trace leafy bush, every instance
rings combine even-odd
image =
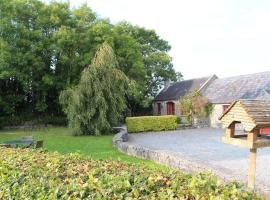
[[[97,161],[89,159],[84,159],[77,154],[63,155],[56,153],[47,153],[40,151],[25,149],[16,149],[0,148],[0,199],[236,199],[260,199],[259,195],[245,191],[241,185],[234,182],[225,184],[221,182],[215,177],[210,174],[200,173],[196,175],[185,174],[177,170],[168,170],[151,168],[141,165],[129,165],[114,161]]]
[[[169,115],[165,116],[152,116],[132,117],[127,117],[126,120],[128,131],[129,132],[135,132],[154,131],[171,130],[175,130],[177,126],[177,117],[173,115]]]
[[[206,117],[210,115],[212,111],[212,105],[208,100],[206,97],[202,96],[201,95],[198,91],[194,91],[196,92],[189,93],[186,95],[180,98],[179,100],[182,110],[182,114],[184,115],[189,115],[191,110],[193,116],[198,117]]]
[[[179,117],[177,117],[177,124],[181,124],[181,118]]]

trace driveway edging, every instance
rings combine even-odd
[[[140,158],[151,160],[157,163],[165,165],[175,169],[179,169],[192,174],[202,172],[210,172],[221,180],[224,181],[240,181],[246,184],[246,180],[242,179],[236,172],[223,168],[216,166],[211,165],[208,163],[202,161],[191,159],[190,157],[186,157],[178,153],[175,153],[171,151],[150,149],[143,146],[135,145],[128,141],[130,138],[128,135],[126,128],[120,127],[122,128],[118,128],[119,132],[113,137],[113,145],[120,151],[129,155],[134,156]],[[260,190],[261,192],[269,194],[269,189],[263,185],[257,183],[257,190]]]
[[[197,173],[203,171],[210,171],[209,169],[209,165],[205,163],[198,161],[194,161],[190,160],[179,154],[175,154],[174,152],[161,150],[155,150],[147,148],[142,146],[131,144],[128,141],[128,134],[126,128],[120,127],[116,129],[120,130],[119,131],[113,138],[113,145],[120,151],[129,155],[130,155],[141,158],[151,160],[160,164],[163,164],[176,169],[180,169],[191,173]],[[215,170],[211,169],[212,172],[216,175],[225,180],[235,180],[234,176],[230,177],[228,177],[228,173],[224,174],[219,170]]]

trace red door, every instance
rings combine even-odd
[[[167,102],[167,115],[174,115],[175,113],[175,106],[173,102]]]

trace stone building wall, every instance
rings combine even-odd
[[[226,104],[214,104],[213,107],[212,113],[211,113],[209,117],[210,117],[210,126],[214,128],[223,128],[222,122],[219,119],[220,115],[221,116],[223,112],[223,105],[228,105]]]
[[[223,111],[223,105],[228,105],[226,104],[215,104],[214,103],[212,112],[208,118],[205,118],[193,119],[193,126],[196,127],[210,127],[208,126],[215,128],[223,128],[223,126],[219,118],[222,115]],[[167,113],[167,108],[166,103],[169,102],[174,102],[175,104],[175,115],[177,116],[181,116],[181,109],[179,101],[171,100],[173,101],[166,101],[154,102],[153,107],[153,113],[154,115],[158,115],[157,110],[158,112],[158,108],[157,103],[161,103],[161,115],[166,115]]]
[[[158,108],[157,104],[160,103],[161,103],[161,115],[167,115],[167,102],[173,102],[175,106],[175,115],[180,116],[181,114],[181,109],[179,101],[171,100],[167,101],[157,101],[153,103],[153,113],[155,116],[158,115]]]

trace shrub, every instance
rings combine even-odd
[[[61,155],[57,153],[46,153],[41,151],[26,149],[18,149],[0,148],[0,199],[236,199],[260,199],[259,195],[245,191],[241,185],[234,182],[225,184],[221,182],[215,177],[208,173],[201,173],[194,175],[186,174],[176,170],[155,169],[147,167],[143,165],[132,165],[124,164],[118,161],[98,161],[83,158],[77,154]]]
[[[177,124],[181,124],[181,118],[179,117],[177,117]]]
[[[206,117],[210,115],[212,111],[212,105],[206,97],[202,96],[201,95],[198,91],[196,91],[187,94],[179,99],[180,104],[182,109],[182,114],[184,115],[189,115],[191,110],[193,116],[198,117]]]
[[[174,130],[176,129],[177,125],[177,117],[173,115],[168,115],[166,116],[152,116],[132,117],[128,117],[126,118],[126,122],[128,130],[128,132],[133,133],[131,132],[136,132],[155,131]]]

